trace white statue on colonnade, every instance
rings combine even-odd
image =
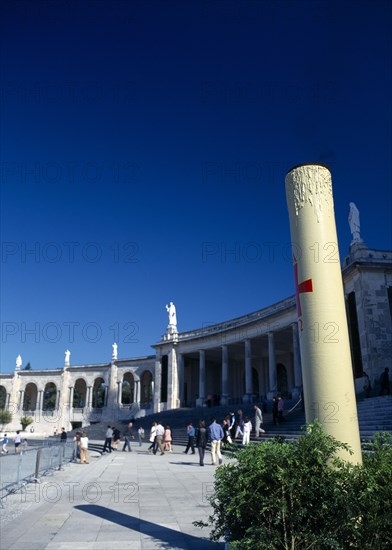
[[[362,241],[360,234],[360,222],[359,211],[354,202],[349,203],[350,208],[348,220],[350,228],[351,233],[353,238],[352,243],[361,243]]]
[[[175,306],[172,301],[170,304],[165,306],[168,313],[169,321],[169,326],[173,327],[177,327],[177,323],[176,310]]]

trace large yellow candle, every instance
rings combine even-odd
[[[331,173],[327,167],[317,164],[303,164],[291,169],[286,176],[286,195],[289,214],[296,290],[299,336],[301,353],[306,422],[309,423],[316,419],[322,424],[324,431],[350,446],[353,456],[342,450],[341,455],[345,460],[361,464],[362,458],[355,393],[341,271],[333,203]]]

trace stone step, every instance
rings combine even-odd
[[[201,419],[205,420],[208,426],[212,417],[216,417],[219,423],[232,409],[235,414],[240,407],[245,416],[249,416],[253,423],[254,413],[253,405],[237,405],[228,407],[224,406],[215,407],[187,408],[165,411],[134,420],[134,434],[141,424],[145,428],[147,442],[152,421],[159,421],[164,425],[170,425],[174,439],[186,444],[187,438],[185,428],[190,421],[195,427]],[[377,431],[392,431],[392,396],[383,396],[366,399],[358,403],[358,415],[361,434],[368,436]],[[289,413],[289,409],[296,403],[285,401],[284,422],[278,425],[273,425],[271,412],[264,413],[264,427],[268,437],[280,436],[285,437],[298,436],[302,434],[301,426],[305,425],[305,413],[298,408]],[[92,425],[86,428],[90,440],[101,440],[103,445],[108,422]],[[111,426],[116,426],[120,431],[125,429],[128,421],[116,421],[111,422]]]

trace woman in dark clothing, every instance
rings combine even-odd
[[[205,422],[206,421],[202,420],[199,422],[199,426],[196,433],[196,445],[198,449],[199,454],[200,466],[204,466],[204,459],[205,451],[208,439],[208,434],[207,430],[205,426]]]

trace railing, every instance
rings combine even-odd
[[[26,416],[34,418],[37,412],[39,412],[39,410],[38,409],[32,410],[24,410],[23,408],[22,412],[22,416]]]
[[[301,395],[298,400],[291,409],[286,412],[286,415],[292,413],[293,411],[301,406],[302,409],[303,405],[303,401]]]
[[[46,417],[52,417],[56,415],[57,415],[57,411],[54,409],[43,410],[41,411],[43,416]]]
[[[89,419],[93,417],[101,417],[103,413],[103,408],[91,408],[88,413],[88,417]]]
[[[61,469],[63,464],[67,463],[73,460],[75,452],[75,445],[72,441],[67,443],[48,445],[43,447],[39,447],[23,451],[19,454],[11,454],[5,455],[0,458],[0,499],[6,498],[7,494],[18,491],[29,482],[38,481],[40,477],[44,475],[49,471]]]

